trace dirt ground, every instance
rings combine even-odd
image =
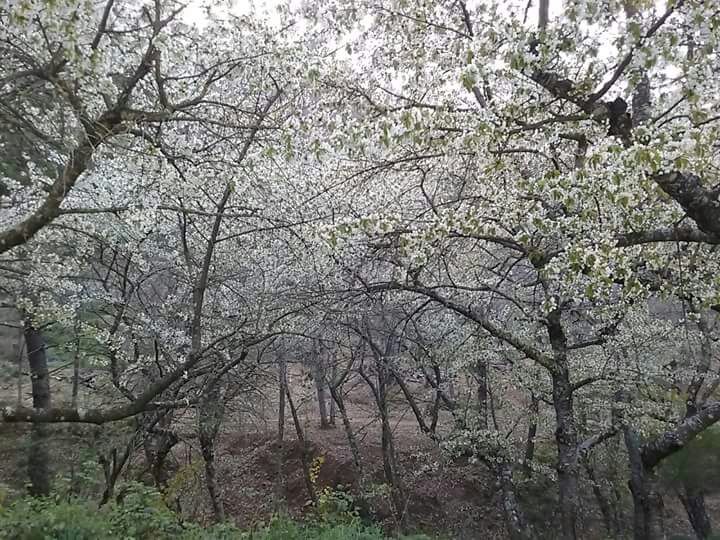
[[[391,414],[396,451],[407,506],[402,510],[406,528],[438,538],[465,540],[507,538],[495,481],[484,467],[457,460],[451,463],[427,436],[421,433],[406,403],[399,396],[392,401]],[[302,448],[297,439],[289,410],[285,423],[285,436],[282,444],[277,441],[276,402],[245,395],[227,411],[224,426],[217,443],[218,479],[227,516],[243,528],[254,527],[280,512],[299,516],[308,511],[308,497],[301,466]],[[384,484],[380,427],[367,391],[359,388],[350,392],[346,398],[350,419],[359,441],[365,473],[364,500],[359,506],[362,516],[381,524],[390,532],[398,529],[387,495],[381,488]],[[359,504],[359,481],[339,415],[333,429],[320,429],[316,402],[312,390],[297,389],[296,404],[312,459],[323,458],[318,471],[317,490],[326,486],[350,491]],[[209,505],[203,483],[203,470],[194,429],[194,411],[188,410],[177,414],[174,428],[182,440],[174,449],[175,474],[169,489],[180,510],[191,519],[209,520]],[[68,426],[54,426],[50,454],[56,474],[74,478],[97,457],[94,452],[104,449],[109,433],[122,440],[121,429]],[[21,425],[0,425],[0,500],[3,491],[21,493],[27,477],[25,465],[29,428]],[[524,507],[543,538],[554,538],[555,485],[531,483],[520,486]],[[668,527],[679,538],[691,538],[689,524],[675,497],[667,497]],[[583,512],[583,538],[590,540],[606,538],[599,516]],[[141,449],[128,467],[127,478],[148,479]],[[720,498],[708,499],[709,511],[716,522],[720,515]],[[586,507],[597,507],[588,488]],[[451,419],[441,416],[440,429],[447,429]],[[539,434],[547,441],[553,434]],[[270,388],[264,395],[273,395]]]
[[[447,462],[435,444],[419,431],[416,421],[408,412],[397,407],[393,416],[393,429],[404,493],[407,499],[404,515],[407,528],[443,538],[471,539],[484,538],[489,540],[506,537],[492,477],[480,467]],[[298,442],[292,420],[288,413],[283,443],[277,441],[276,419],[250,426],[244,431],[229,430],[221,435],[218,446],[218,471],[226,513],[243,528],[271,518],[274,512],[286,511],[299,516],[306,510],[309,498],[302,474],[302,445]],[[330,429],[319,429],[314,404],[309,399],[300,403],[299,410],[312,460],[323,458],[318,473],[317,490],[327,487],[351,491],[357,499],[359,481],[340,417],[336,418],[336,426]],[[379,422],[373,417],[364,397],[355,401],[351,395],[347,403],[353,427],[357,432],[365,477],[365,491],[375,495],[368,497],[368,505],[361,505],[361,515],[381,524],[389,531],[396,530],[397,525],[386,494],[382,488],[385,482],[382,466],[381,432]],[[189,454],[187,450],[177,449],[176,455]]]

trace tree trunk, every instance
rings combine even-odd
[[[630,466],[630,474],[629,487],[632,495],[634,508],[633,527],[635,540],[660,540],[665,538],[663,518],[663,502],[660,494],[657,489],[655,476],[653,470],[647,470],[642,461],[639,436],[631,427],[627,426],[623,430],[625,443],[627,448]]]
[[[320,429],[328,429],[331,427],[328,419],[327,400],[325,388],[326,386],[324,368],[321,359],[316,357],[313,362],[314,374],[314,380],[315,384],[320,418]]]
[[[21,329],[19,339],[20,344],[17,359],[16,389],[17,394],[16,398],[17,402],[17,407],[21,407],[23,404],[23,363],[25,350],[24,329]]]
[[[30,372],[33,408],[38,409],[45,409],[51,406],[51,398],[46,351],[46,346],[41,333],[32,324],[28,317],[24,317],[24,335]],[[28,471],[30,483],[29,491],[32,496],[46,496],[50,494],[50,485],[49,452],[47,446],[49,439],[49,427],[42,424],[33,424],[31,430],[31,439],[28,457]]]
[[[116,483],[123,469],[135,447],[136,437],[135,435],[131,441],[127,444],[123,453],[118,460],[117,450],[113,448],[110,453],[109,458],[101,454],[99,458],[99,462],[103,469],[105,481],[105,486],[99,506],[101,507],[107,503],[113,496]]]
[[[477,399],[477,409],[480,429],[487,429],[488,425],[488,400],[487,377],[487,366],[485,360],[478,360],[476,363],[475,375],[476,379]]]
[[[337,405],[343,424],[344,429],[346,434],[353,459],[353,463],[357,474],[360,487],[364,486],[364,473],[362,465],[361,456],[356,437],[349,419],[340,388],[330,385],[329,388],[333,400]]]
[[[508,463],[502,462],[497,465],[496,472],[499,482],[501,490],[503,510],[508,531],[511,540],[530,540],[535,538],[534,531],[528,525],[516,495],[514,484],[512,478],[512,469]]]
[[[573,405],[573,389],[570,381],[569,370],[567,364],[567,339],[562,325],[560,309],[556,309],[548,315],[547,320],[548,335],[553,351],[556,365],[552,375],[552,382],[553,404],[556,415],[556,431],[555,435],[558,454],[557,466],[562,535],[563,540],[577,540],[577,511],[579,504],[578,477],[578,462],[577,458],[578,442],[576,422]]]
[[[396,518],[398,522],[400,531],[403,527],[405,510],[405,500],[401,483],[396,471],[398,470],[394,445],[394,440],[389,415],[387,403],[387,379],[389,374],[386,366],[377,360],[376,364],[378,372],[378,383],[376,395],[376,400],[380,415],[382,428],[381,441],[383,461],[383,469],[391,490],[391,497],[393,502]]]
[[[440,391],[433,389],[433,404],[430,413],[431,418],[430,431],[433,438],[436,437],[436,432],[439,419],[440,408],[441,402],[441,395]],[[429,385],[428,381],[425,383]],[[438,385],[440,384],[438,381]]]
[[[329,400],[329,424],[331,427],[335,427],[336,423],[335,424],[336,416],[336,402],[332,396]],[[330,380],[335,381],[337,376],[337,369],[335,364],[333,364]],[[331,386],[328,384],[328,388]]]
[[[530,413],[528,428],[522,466],[526,478],[530,478],[532,475],[532,463],[534,459],[535,443],[537,432],[537,420],[539,412],[539,399],[535,394],[531,394]]]
[[[592,463],[589,458],[583,458],[583,464],[588,475],[593,493],[596,499],[603,518],[604,524],[610,538],[620,538],[619,524],[615,520],[615,515],[611,503],[605,495],[599,482]]]
[[[287,382],[287,361],[282,357],[279,361],[279,393],[278,400],[279,398],[278,415],[278,427],[277,438],[278,442],[282,442],[284,438],[285,414],[286,386]]]
[[[389,420],[386,406],[383,406],[384,411],[381,411],[382,433],[381,439],[382,443],[383,467],[386,479],[390,485],[392,501],[395,507],[395,514],[401,529],[403,528],[404,515],[405,511],[405,504],[403,492],[401,484],[397,474],[397,465],[392,430]]]
[[[225,513],[221,495],[216,476],[215,453],[215,441],[221,425],[224,411],[224,398],[221,386],[218,381],[211,381],[205,390],[199,404],[198,410],[199,430],[199,439],[201,451],[205,466],[205,474],[206,484],[212,507],[215,522],[221,522],[225,520]]]
[[[172,449],[179,441],[177,435],[170,429],[172,424],[172,415],[169,411],[162,413],[151,413],[143,416],[142,420],[138,422],[138,429],[147,430],[143,443],[147,464],[156,487],[162,492],[165,488],[170,478],[170,470],[167,459]],[[151,428],[143,427],[143,424],[151,426]]]
[[[75,347],[73,361],[73,376],[72,383],[71,404],[73,408],[76,408],[78,404],[79,380],[80,374],[80,348],[79,325],[77,320],[74,328],[75,334]]]
[[[578,485],[577,444],[577,434],[573,409],[572,390],[567,369],[566,368],[553,375],[553,399],[556,416],[556,441],[558,449],[558,461],[557,465],[559,489],[562,532],[564,540],[575,540],[577,536],[577,510],[579,502]]]
[[[384,476],[390,488],[390,493],[395,515],[400,529],[402,530],[404,525],[405,501],[401,483],[397,475],[397,467],[392,430],[390,422],[386,396],[388,372],[387,367],[381,359],[376,356],[375,363],[377,374],[377,385],[375,385],[368,375],[361,369],[360,374],[369,386],[377,406],[381,422],[381,441]]]
[[[704,494],[701,490],[686,484],[678,494],[681,501],[687,513],[690,522],[696,535],[699,540],[705,540],[711,537],[712,533],[712,528],[710,518],[707,513]]]
[[[538,21],[538,28],[541,30],[545,30],[549,19],[549,0],[539,0]]]
[[[308,494],[313,504],[317,504],[317,496],[310,472],[310,464],[309,460],[310,454],[306,439],[303,433],[302,426],[288,386],[286,383],[285,388],[287,400],[289,405],[299,444],[301,445],[301,464],[305,483]]]

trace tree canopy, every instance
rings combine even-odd
[[[629,488],[635,538],[656,539],[666,534],[662,499],[677,493],[699,538],[711,534],[704,500],[711,486],[670,475],[719,419],[720,193],[718,140],[720,125],[720,6],[704,0],[534,2],[482,0],[331,0],[240,11],[232,2],[121,1],[19,0],[0,6],[0,291],[24,330],[34,403],[10,402],[2,410],[3,423],[109,423],[138,418],[138,436],[152,438],[156,457],[174,446],[173,414],[193,409],[214,514],[224,519],[214,466],[216,441],[228,405],[263,391],[268,380],[278,381],[280,416],[287,402],[296,417],[287,362],[312,366],[322,415],[327,399],[342,412],[350,446],[357,450],[342,398],[352,379],[368,387],[381,426],[384,472],[396,511],[406,503],[395,452],[387,394],[396,383],[422,433],[448,456],[471,459],[496,477],[508,538],[543,538],[519,495],[530,475],[548,479],[557,489],[556,538],[582,538],[586,532],[584,494],[593,494],[609,536],[624,535],[606,491]],[[75,349],[74,399],[50,399],[45,341],[51,331],[67,335],[66,350]],[[81,364],[103,385],[88,407],[76,401]],[[534,442],[545,437],[554,450],[551,467],[540,463]],[[612,471],[608,486],[599,482],[594,471]],[[417,404],[421,392],[431,396],[428,411]],[[468,395],[454,392],[461,379],[469,385]],[[307,487],[316,505],[308,463]]]

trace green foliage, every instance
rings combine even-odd
[[[100,466],[95,458],[95,454],[93,450],[80,447],[77,465],[71,472],[65,472],[56,476],[53,484],[53,488],[57,498],[64,498],[68,500],[73,498],[82,497],[91,497],[95,494],[102,491],[102,471]]]
[[[202,460],[194,460],[180,468],[172,478],[164,490],[163,495],[163,499],[169,506],[179,498],[195,484],[203,466]]]
[[[315,508],[315,516],[318,521],[323,524],[356,524],[360,522],[359,514],[355,500],[352,494],[345,490],[343,486],[338,486],[334,488],[327,486],[320,489],[318,485],[320,470],[325,460],[323,456],[317,456],[310,465],[310,480],[317,495],[317,502]]]
[[[62,497],[38,498],[24,497],[0,508],[0,540],[93,540],[101,538],[108,540],[296,540],[380,540],[387,538],[378,527],[363,525],[357,518],[342,522],[336,517],[344,514],[326,514],[336,516],[332,521],[297,522],[285,517],[277,517],[256,530],[244,532],[227,523],[204,528],[197,524],[184,522],[165,505],[162,495],[155,490],[141,484],[128,483],[119,490],[119,501],[98,509],[94,502],[81,499],[66,500]],[[347,501],[340,495],[328,498],[327,505],[338,498],[338,507],[342,509]],[[424,536],[402,537],[406,540],[424,540]]]
[[[387,538],[378,527],[361,525],[357,520],[347,523],[301,523],[285,518],[275,518],[265,527],[252,533],[244,533],[241,538],[256,540],[383,540]],[[399,537],[403,540],[429,540],[427,536],[419,535]]]
[[[101,366],[110,353],[107,345],[98,340],[99,332],[97,328],[102,322],[94,312],[107,307],[99,302],[91,302],[77,313],[79,326],[74,327],[70,324],[52,324],[44,329],[43,334],[47,342],[49,357],[49,361],[56,361],[61,364],[68,364],[74,361],[76,350],[80,352],[80,365],[85,368],[92,367],[99,363]]]
[[[316,514],[320,522],[327,523],[358,523],[360,518],[355,499],[352,494],[345,490],[342,485],[335,488],[326,487],[319,491],[316,509]]]
[[[325,523],[305,524],[282,518],[271,520],[269,525],[254,533],[247,533],[242,537],[254,540],[308,540],[312,539],[325,540],[380,540],[385,538],[381,531],[374,527],[365,527],[358,523],[334,524]]]
[[[720,428],[715,426],[704,431],[682,449],[666,459],[660,471],[660,475],[664,482],[673,487],[679,487],[684,484],[693,487],[701,488],[706,492],[716,492],[720,487]]]
[[[0,538],[10,540],[94,540],[100,538],[111,540],[178,539],[192,540],[210,538],[219,540],[242,537],[240,531],[228,525],[221,525],[206,529],[194,524],[185,523],[164,504],[161,495],[155,490],[139,484],[131,483],[121,489],[121,501],[99,509],[90,501],[78,499],[64,500],[58,497],[37,499],[28,497],[17,500],[7,506],[0,508]]]

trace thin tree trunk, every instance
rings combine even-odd
[[[614,518],[612,506],[608,499],[603,492],[591,461],[587,457],[582,460],[590,481],[592,490],[601,512],[606,530],[611,538],[616,538],[620,537],[619,527]]]
[[[539,0],[538,21],[538,27],[541,31],[546,29],[548,23],[549,17],[549,0]]]
[[[432,391],[434,396],[432,408],[430,413],[431,415],[431,420],[430,429],[431,433],[435,438],[438,423],[441,403],[441,392],[439,391],[439,387],[441,383],[441,379],[437,379],[437,388]],[[426,379],[425,383],[429,385],[429,383]]]
[[[699,540],[705,540],[711,537],[712,533],[712,527],[710,518],[707,513],[705,502],[704,493],[699,489],[693,487],[686,484],[679,492],[678,495],[687,513],[690,522],[696,535]]]
[[[278,400],[279,398],[278,419],[278,429],[277,436],[278,442],[282,442],[284,438],[285,416],[285,408],[287,376],[287,363],[284,357],[279,359],[279,393]]]
[[[331,427],[335,427],[336,423],[335,424],[336,416],[336,403],[334,399],[333,399],[331,394],[331,398],[329,401],[329,424]],[[335,364],[333,364],[331,374],[331,380],[335,382],[337,375],[337,368]],[[332,385],[328,384],[328,389]]]
[[[649,78],[645,69],[640,68],[640,78],[633,92],[631,104],[632,118],[633,127],[639,126],[647,122],[651,116],[651,91]],[[638,7],[635,0],[624,0],[624,6],[625,14],[628,19],[635,17],[638,13]]]
[[[76,319],[75,330],[75,346],[73,362],[73,375],[72,384],[71,403],[73,408],[76,408],[78,403],[79,382],[80,370],[80,348],[79,325]]]
[[[24,317],[24,333],[31,381],[33,408],[38,409],[45,409],[51,406],[51,398],[45,342],[40,331],[35,328],[28,317]],[[50,494],[50,476],[49,463],[50,455],[47,447],[49,439],[49,427],[42,424],[33,424],[31,430],[31,441],[28,458],[28,471],[30,483],[29,491],[32,496],[46,496]]]
[[[390,487],[392,501],[396,518],[400,529],[404,528],[404,520],[405,500],[401,483],[397,474],[397,467],[392,430],[390,423],[386,395],[387,366],[376,356],[375,366],[376,365],[378,384],[374,384],[364,371],[359,372],[368,385],[373,393],[380,417],[382,430],[381,435],[381,443],[384,475]]]
[[[24,324],[24,333],[27,350],[28,361],[30,369],[30,374],[32,385],[33,408],[49,408],[51,401],[50,397],[49,374],[46,353],[46,346],[42,335],[32,324],[27,318]]]
[[[512,478],[512,470],[509,464],[505,462],[501,462],[497,466],[495,471],[500,485],[502,498],[502,505],[509,536],[511,540],[530,540],[535,538],[534,532],[527,522],[516,495],[515,487]]]
[[[646,507],[647,500],[645,495],[644,468],[642,461],[639,436],[626,422],[624,416],[624,407],[631,402],[631,395],[627,390],[621,389],[615,392],[612,413],[613,424],[623,425],[623,438],[627,452],[630,475],[628,485],[633,501],[633,539],[638,540],[649,540],[646,518],[647,514]]]
[[[215,522],[221,522],[225,520],[224,507],[219,487],[217,482],[215,456],[215,443],[222,421],[224,410],[224,402],[222,389],[219,381],[211,381],[202,396],[198,409],[199,431],[199,439],[201,451],[205,466],[205,473],[206,485],[212,506]]]
[[[23,329],[21,329],[19,339],[20,344],[19,347],[17,361],[17,368],[16,381],[17,389],[17,406],[20,407],[22,406],[23,398],[23,364],[25,349],[25,343],[23,333]]]
[[[99,504],[100,507],[104,506],[114,495],[114,491],[117,480],[134,449],[137,435],[136,434],[126,446],[122,455],[118,458],[116,449],[112,449],[109,458],[101,454],[99,461],[103,469],[105,481],[105,486],[101,500]]]
[[[320,418],[320,429],[330,429],[330,424],[328,419],[327,398],[325,390],[325,378],[324,367],[320,358],[316,357],[313,361],[314,377]]]
[[[534,393],[531,395],[530,414],[528,428],[522,466],[525,476],[529,479],[532,475],[532,463],[534,459],[535,445],[535,441],[537,433],[537,420],[539,412],[539,399]]]
[[[635,540],[660,540],[665,538],[663,518],[663,504],[662,499],[657,489],[653,471],[648,471],[644,465],[642,460],[639,435],[630,427],[626,426],[623,431],[630,464],[630,475],[629,486],[633,500],[634,511],[633,526]]]
[[[700,360],[696,367],[696,371],[687,389],[686,408],[685,419],[690,418],[698,412],[699,405],[703,403],[700,393],[711,365],[713,356],[713,342],[706,316],[701,314],[698,324],[703,336],[701,343]],[[682,488],[678,493],[680,499],[684,507],[697,538],[702,539],[708,538],[712,531],[711,522],[706,510],[704,492],[684,480]]]
[[[301,463],[304,479],[309,496],[313,504],[317,504],[317,497],[310,473],[309,450],[299,417],[290,392],[289,386],[286,383],[285,388],[288,405],[289,405],[298,440],[301,446]]]
[[[487,366],[485,360],[478,360],[476,363],[475,369],[477,396],[477,409],[480,429],[487,429],[488,425],[488,409]]]
[[[382,405],[384,409],[381,413],[382,431],[381,441],[382,443],[383,467],[386,478],[391,488],[391,494],[397,519],[401,530],[403,527],[405,504],[402,487],[399,479],[396,473],[397,467],[392,430],[388,417],[386,405]]]
[[[424,419],[422,412],[410,390],[400,373],[390,367],[384,359],[383,362],[386,368],[400,388],[410,407],[421,431],[424,433],[432,436],[434,432],[427,425]]]
[[[161,413],[151,413],[144,415],[138,422],[138,429],[146,431],[143,443],[146,459],[152,477],[156,487],[161,491],[165,489],[170,478],[170,471],[167,462],[172,449],[179,441],[177,435],[171,430],[172,422],[172,414],[168,411]],[[149,429],[145,428],[142,424],[153,426]]]
[[[329,387],[333,400],[337,405],[343,424],[344,429],[346,434],[353,459],[353,463],[358,477],[358,482],[361,487],[364,485],[364,473],[362,465],[361,456],[359,448],[355,434],[349,419],[340,388],[331,384]]]

